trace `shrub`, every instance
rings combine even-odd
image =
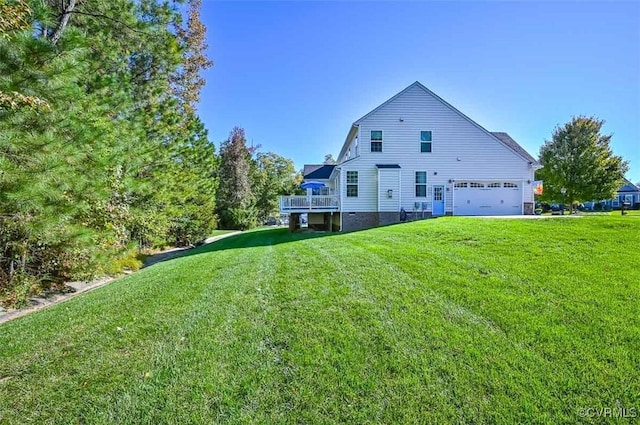
[[[247,230],[256,226],[257,224],[257,219],[255,211],[253,208],[232,208],[222,211],[220,215],[221,227],[226,229]]]
[[[134,242],[142,249],[166,245],[166,236],[168,232],[169,225],[169,221],[166,216],[160,213],[155,208],[151,207],[147,209],[140,208],[133,210],[127,225],[129,233],[129,240]]]
[[[125,271],[138,271],[143,265],[138,249],[134,244],[133,244],[116,256],[111,258],[109,262],[103,267],[102,272],[107,275],[117,275]]]
[[[4,307],[17,308],[22,308],[27,306],[28,298],[40,292],[38,280],[31,275],[21,272],[14,275],[9,285],[4,287],[0,292],[0,302]]]
[[[214,212],[196,214],[196,212],[190,214],[186,214],[179,216],[172,220],[168,232],[168,239],[173,245],[181,247],[193,245],[203,240],[209,235],[210,231],[215,229],[216,221]]]

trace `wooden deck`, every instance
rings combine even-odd
[[[339,197],[336,195],[314,195],[310,196],[280,196],[280,213],[312,213],[316,212],[320,213],[325,212],[338,212],[340,209]]]

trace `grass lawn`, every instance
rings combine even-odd
[[[499,220],[464,218],[442,218],[340,235],[289,235],[285,228],[244,233],[198,249],[191,255],[158,264],[85,295],[0,326],[0,423],[354,423],[539,423],[622,422],[615,418],[584,417],[582,409],[626,409],[626,415],[640,414],[640,217],[599,216],[534,220]]]
[[[214,230],[210,232],[209,237],[213,237],[218,236],[236,231],[234,230]]]

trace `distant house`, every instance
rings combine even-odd
[[[489,132],[417,81],[352,124],[335,165],[304,165],[304,181],[324,183],[327,187],[309,190],[307,196],[281,197],[280,213],[308,214],[309,225],[319,228],[348,231],[398,222],[407,217],[411,218],[446,215],[510,215],[533,214],[533,189],[534,171],[542,166],[505,132]]]
[[[640,188],[635,185],[627,179],[625,179],[624,183],[617,192],[615,197],[613,199],[588,202],[584,204],[586,210],[592,210],[596,208],[599,203],[601,207],[609,209],[620,208],[623,203],[628,203],[629,206],[633,208],[637,203],[640,203]]]

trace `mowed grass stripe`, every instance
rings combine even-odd
[[[492,417],[483,413],[483,406],[471,407],[469,400],[483,399],[484,407],[489,407],[494,389],[497,394],[513,392],[510,398],[493,401],[503,405],[507,401],[524,411],[534,412],[541,418],[545,413],[535,406],[536,397],[525,399],[515,396],[520,393],[534,393],[545,388],[531,388],[528,377],[531,370],[544,371],[546,364],[544,360],[506,340],[503,335],[492,335],[496,330],[486,320],[471,313],[463,306],[445,300],[430,288],[388,261],[354,244],[347,243],[341,248],[331,247],[331,254],[349,253],[349,256],[336,255],[326,256],[324,260],[338,263],[336,268],[344,272],[337,282],[342,278],[350,290],[344,309],[351,321],[361,320],[358,311],[349,310],[349,299],[358,300],[358,307],[363,308],[360,300],[368,300],[364,308],[368,322],[356,325],[362,331],[351,346],[365,357],[358,362],[369,367],[354,381],[365,382],[369,379],[388,383],[384,388],[375,387],[374,394],[358,397],[362,400],[377,400],[379,404],[368,411],[366,405],[344,413],[361,415],[347,420],[360,420],[374,416],[384,421],[419,422],[424,420],[439,421],[455,418],[474,417],[478,419]],[[377,270],[375,279],[364,279],[359,271],[364,267]],[[498,378],[503,374],[505,364],[514,376],[504,381],[512,387],[506,388]],[[400,416],[389,413],[400,410],[412,413]],[[353,333],[345,332],[344,337],[348,340],[354,337]],[[514,357],[520,362],[509,362]]]
[[[338,235],[290,235],[284,230],[253,231],[195,250],[186,257],[162,263],[75,300],[0,327],[0,422],[181,423],[568,423],[588,421],[578,415],[578,409],[589,407],[633,407],[640,404],[640,329],[638,252],[628,247],[640,246],[640,220],[612,217],[548,220],[495,220],[444,218]],[[627,248],[611,236],[624,234]]]
[[[455,266],[451,270],[451,275],[436,266],[443,263],[442,258],[435,262],[431,261],[433,251],[412,257],[409,265],[402,256],[394,255],[394,244],[382,244],[383,235],[372,232],[367,234],[377,242],[373,247],[366,238],[358,238],[357,243],[379,253],[384,262],[400,263],[414,278],[425,280],[445,297],[464,304],[467,311],[471,310],[506,330],[510,340],[553,362],[545,384],[552,389],[562,388],[563,397],[557,397],[562,403],[552,406],[541,404],[545,410],[554,411],[563,407],[569,418],[575,414],[575,406],[589,406],[596,402],[614,405],[633,405],[633,401],[638,399],[639,381],[628,371],[638,368],[639,357],[628,350],[630,343],[640,346],[638,320],[638,285],[633,282],[640,278],[636,267],[620,280],[609,281],[591,267],[594,258],[586,247],[601,244],[602,223],[569,221],[569,239],[561,233],[548,234],[544,240],[531,240],[526,246],[540,251],[548,244],[558,243],[574,254],[568,258],[552,257],[555,262],[554,274],[537,274],[548,265],[549,258],[523,255],[527,262],[510,261],[496,264],[494,256],[483,263],[485,268],[478,274],[477,257],[488,252],[482,246],[492,246],[500,221],[475,220],[474,226],[466,229],[462,226],[456,228],[460,233],[456,239],[464,242],[458,245],[450,244],[451,257],[445,260]],[[577,271],[586,276],[593,275],[590,281],[562,277],[567,270],[572,277]],[[605,249],[605,264],[616,264],[615,252]],[[602,349],[609,339],[620,339],[623,343],[607,349]],[[466,242],[471,239],[476,242],[474,248],[466,247]],[[437,238],[439,228],[432,226],[432,237]],[[618,365],[615,371],[602,365]],[[533,226],[522,226],[531,233]],[[570,238],[580,235],[581,242]],[[388,229],[379,229],[375,232],[385,233]],[[519,257],[511,252],[510,259]],[[426,222],[416,227],[430,226]],[[571,403],[569,394],[576,397]],[[411,245],[411,237],[404,240]],[[616,383],[623,383],[623,391]],[[624,228],[634,224],[626,222]],[[540,396],[541,401],[549,400]],[[629,236],[637,238],[637,233]]]
[[[101,418],[109,422],[136,423],[152,421],[156,412],[171,412],[166,406],[182,396],[182,411],[175,405],[171,416],[197,411],[193,397],[198,391],[198,384],[218,381],[234,384],[226,375],[236,375],[237,366],[229,347],[239,338],[240,351],[244,351],[245,331],[253,326],[246,323],[246,314],[258,310],[246,286],[230,285],[229,282],[250,282],[259,275],[249,251],[243,251],[241,246],[218,252],[215,260],[209,253],[157,265],[140,273],[132,286],[130,277],[84,296],[49,309],[45,323],[59,323],[51,339],[36,342],[33,349],[24,352],[24,359],[8,370],[1,366],[0,375],[19,379],[8,379],[0,390],[9,394],[17,390],[25,395],[12,407],[23,413],[22,418],[56,422],[57,412],[62,416],[75,413],[78,418]],[[187,378],[197,373],[197,367],[208,363],[216,364],[211,377],[204,380],[201,374],[195,379]],[[187,377],[185,384],[188,391],[172,392],[168,383],[174,376]],[[37,397],[29,398],[43,391],[64,396],[50,404]],[[33,315],[25,318],[15,330],[18,335],[24,329],[38,330],[29,323]],[[2,342],[21,340],[2,332]],[[231,372],[218,377],[224,370],[224,364],[230,364]],[[197,275],[185,273],[185,269],[197,270]],[[70,375],[59,374],[59,368],[65,369]],[[212,405],[203,407],[210,416]],[[67,312],[80,309],[80,314],[72,315]],[[73,370],[82,370],[82,375],[74,375]],[[60,341],[71,341],[64,346]]]
[[[119,423],[178,423],[185,417],[196,423],[211,421],[225,421],[235,417],[241,421],[253,416],[260,408],[264,394],[263,386],[270,385],[268,381],[279,378],[273,369],[272,354],[264,342],[269,340],[269,326],[265,319],[269,303],[266,283],[272,278],[274,257],[269,254],[272,247],[241,250],[221,251],[224,256],[230,256],[236,266],[233,271],[222,273],[204,294],[198,307],[200,319],[185,337],[185,348],[172,365],[175,371],[170,382],[149,385],[157,397],[156,409],[140,408],[141,403],[150,399],[143,391],[125,407],[115,404],[112,410],[119,415],[113,418]],[[210,260],[215,258],[209,254],[202,254]],[[266,252],[255,255],[257,250]],[[242,281],[237,285],[228,283]]]

